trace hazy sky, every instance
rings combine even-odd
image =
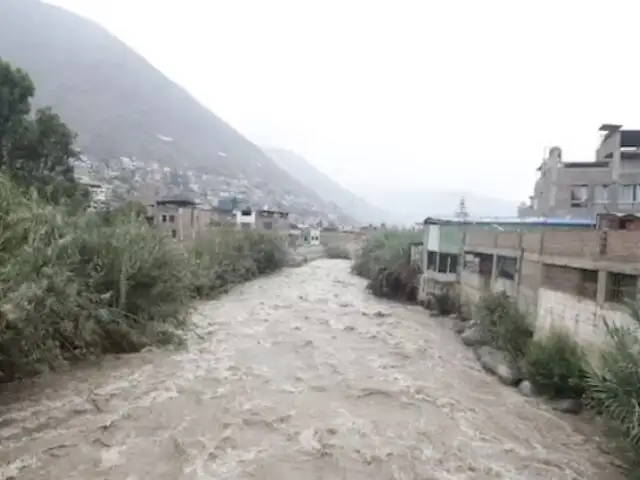
[[[343,184],[356,189],[360,184],[471,190],[493,196],[518,200],[530,196],[537,166],[547,145],[559,144],[566,160],[591,160],[599,138],[597,130],[601,123],[622,123],[630,127],[640,127],[638,91],[640,67],[637,58],[639,1],[552,1],[518,2],[511,0],[413,0],[56,0],[52,1],[100,22],[256,143],[295,149]]]

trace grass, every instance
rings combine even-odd
[[[424,304],[425,308],[440,315],[447,315],[456,314],[461,319],[460,314],[462,310],[462,305],[458,291],[453,288],[447,288],[438,292],[429,294],[428,298]]]
[[[518,307],[514,300],[509,297],[505,292],[498,293],[488,293],[483,296],[476,307],[476,318],[494,347],[507,353],[516,361],[524,358],[533,337],[533,328],[526,316]]]
[[[587,397],[591,408],[607,419],[613,431],[617,432],[630,462],[638,469],[640,465],[640,307],[637,303],[629,304],[630,315],[634,325],[626,326],[605,324],[609,342],[602,351],[599,361],[591,370],[587,380],[588,386]]]
[[[567,330],[553,329],[545,337],[532,339],[532,331],[524,316],[510,298],[503,294],[489,294],[481,299],[476,312],[481,325],[488,333],[494,346],[509,353],[516,359],[524,358],[527,376],[538,393],[553,398],[581,398],[586,400],[586,405],[605,421],[606,430],[615,452],[628,466],[629,478],[640,478],[640,307],[638,303],[629,304],[630,317],[633,321],[631,325],[611,325],[605,321],[607,340],[596,362],[589,361],[583,349]]]
[[[249,230],[228,230],[220,232],[214,236],[197,241],[189,250],[191,269],[192,294],[199,298],[211,298],[227,291],[233,286],[250,280],[262,275],[272,273],[283,267],[286,260],[286,249],[282,240],[276,234]]]
[[[345,246],[337,244],[330,244],[324,247],[324,252],[326,257],[332,259],[341,259],[350,260],[352,257],[350,250]]]
[[[582,398],[587,388],[587,378],[586,359],[584,351],[567,330],[555,328],[551,330],[545,337],[534,339],[531,343],[525,356],[527,374],[528,378],[538,393],[551,398]]]
[[[180,343],[193,297],[208,298],[226,290],[231,286],[276,270],[284,265],[285,247],[275,236],[254,232],[228,232],[185,249],[148,226],[135,211],[127,208],[107,213],[82,212],[75,214],[61,206],[52,206],[33,196],[24,195],[5,178],[0,177],[0,382],[7,382],[62,368],[72,362],[101,356],[108,353],[135,352],[148,346]]]
[[[369,280],[368,289],[376,296],[398,300],[411,301],[416,301],[416,287],[419,274],[419,269],[411,265],[410,259],[411,243],[420,240],[421,232],[399,230],[377,232],[369,237],[354,261],[352,271],[356,274]]]

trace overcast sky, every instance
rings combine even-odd
[[[417,187],[468,190],[517,201],[528,197],[545,147],[561,145],[566,160],[592,160],[599,137],[597,130],[601,123],[619,123],[639,128],[638,90],[640,67],[637,56],[639,1],[552,1],[518,2],[511,0],[413,0],[56,0],[52,1],[100,22],[257,144],[283,147],[296,151],[346,186]]]

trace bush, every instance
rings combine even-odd
[[[348,260],[351,259],[351,253],[348,248],[342,245],[331,244],[324,247],[324,252],[326,257],[332,259],[344,259]]]
[[[585,354],[580,346],[566,330],[554,329],[544,338],[534,339],[531,343],[525,357],[527,374],[528,378],[537,391],[541,394],[552,398],[581,398],[586,390],[587,375]]]
[[[632,327],[605,324],[609,340],[609,344],[602,352],[598,366],[591,369],[588,379],[588,397],[590,405],[598,413],[605,416],[621,434],[623,438],[632,448],[636,454],[636,462],[640,461],[640,324],[640,312],[638,304],[630,304],[631,317],[636,325]]]
[[[369,237],[356,258],[352,267],[354,273],[369,280],[368,289],[376,296],[400,300],[415,301],[417,292],[417,282],[420,272],[419,267],[411,265],[410,259],[411,243],[420,238],[420,233],[411,231],[386,231],[376,233]]]
[[[443,315],[459,314],[461,310],[461,305],[459,297],[457,293],[447,289],[441,292],[434,294],[430,303],[438,314]]]
[[[233,286],[255,278],[260,275],[271,273],[285,266],[287,252],[284,241],[278,235],[252,230],[219,230],[214,236],[197,241],[190,251],[192,268],[192,294],[197,297],[210,298],[226,291]]]
[[[103,213],[84,212],[73,214],[63,206],[52,206],[33,196],[24,195],[10,182],[0,176],[0,382],[6,382],[62,367],[72,361],[96,357],[106,353],[135,352],[149,346],[181,342],[180,329],[184,327],[193,294],[206,296],[223,291],[230,286],[276,270],[284,264],[286,249],[278,236],[257,232],[226,232],[186,250],[167,237],[150,228],[137,212],[129,208]]]
[[[520,360],[525,356],[533,336],[533,330],[526,316],[505,292],[484,294],[476,308],[476,317],[481,327],[485,331],[493,346],[507,353],[515,360]]]
[[[138,351],[148,345],[177,340],[172,328],[183,325],[188,306],[189,270],[183,255],[166,240],[136,219],[124,215],[115,219],[113,225],[107,226],[94,214],[87,212],[74,217],[62,207],[52,207],[32,197],[23,197],[5,178],[0,178],[0,315],[0,381],[9,381],[59,367],[71,360],[93,357],[102,353]]]

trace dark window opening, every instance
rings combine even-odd
[[[498,256],[497,263],[497,277],[506,279],[510,280],[514,280],[516,275],[517,263],[517,259],[513,257]]]
[[[441,253],[439,259],[438,268],[438,272],[448,274],[457,272],[458,255],[454,254],[449,254]]]
[[[173,239],[177,238],[177,231],[176,229],[172,229],[171,234]]]
[[[427,270],[435,271],[436,269],[437,257],[437,252],[429,251],[427,253]]]
[[[624,303],[627,301],[635,301],[637,297],[637,276],[619,273],[608,272],[607,279],[605,299],[607,302],[618,303]]]
[[[597,295],[598,273],[596,270],[579,269],[580,276],[580,280],[578,286],[578,296],[591,299],[596,301]]]

